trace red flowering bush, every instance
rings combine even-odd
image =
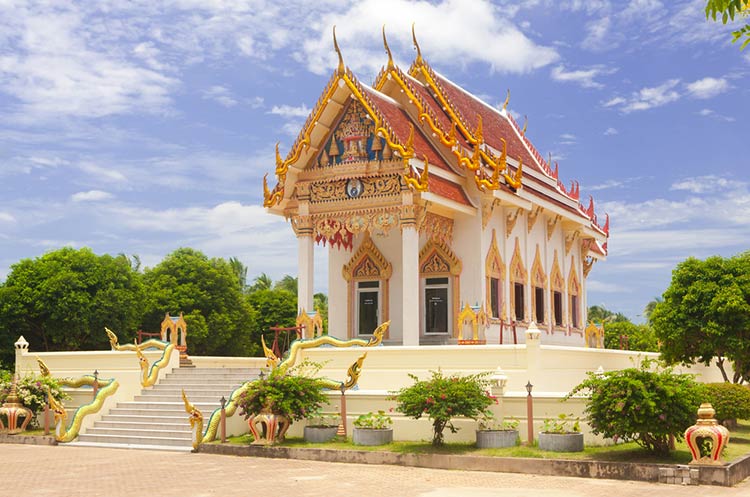
[[[433,437],[432,444],[436,446],[442,445],[444,441],[443,431],[447,427],[454,434],[458,429],[450,421],[455,417],[466,417],[475,419],[486,413],[487,409],[496,399],[489,394],[489,386],[488,373],[484,373],[464,376],[456,375],[446,376],[440,370],[431,372],[432,376],[429,380],[420,380],[414,375],[409,375],[415,382],[413,386],[405,387],[393,393],[392,399],[397,402],[397,410],[410,417],[418,419],[425,415],[433,422]]]

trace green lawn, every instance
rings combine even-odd
[[[427,441],[397,441],[385,446],[369,447],[355,445],[349,440],[315,444],[306,442],[301,438],[289,438],[278,446],[284,447],[317,448],[349,450],[386,451],[402,453],[460,454],[505,457],[514,457],[560,459],[595,460],[621,462],[688,464],[692,458],[685,442],[678,442],[675,450],[668,456],[653,456],[634,443],[624,443],[606,446],[587,446],[582,453],[562,453],[543,451],[535,447],[521,446],[499,449],[478,449],[470,442],[446,443],[443,447],[435,448]],[[740,421],[737,427],[731,431],[729,443],[723,454],[723,459],[729,462],[750,453],[750,421]],[[247,445],[253,440],[250,434],[227,439],[229,443]]]

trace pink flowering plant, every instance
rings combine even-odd
[[[432,444],[437,447],[444,443],[443,431],[447,427],[453,434],[459,429],[452,424],[453,417],[467,417],[475,420],[486,413],[490,405],[498,401],[489,394],[490,381],[487,373],[468,375],[444,375],[441,370],[431,372],[431,378],[427,380],[421,380],[415,375],[408,375],[416,382],[409,387],[405,387],[393,393],[392,399],[397,402],[396,409],[404,415],[418,419],[425,415],[433,422],[433,437]]]
[[[650,452],[660,454],[668,454],[670,435],[681,441],[685,429],[695,423],[697,410],[703,397],[703,386],[695,382],[692,375],[676,374],[670,369],[650,371],[650,362],[644,361],[640,368],[630,368],[601,374],[589,373],[587,379],[573,389],[567,397],[584,395],[588,397],[584,413],[588,424],[593,432],[615,440],[633,441]]]
[[[32,374],[28,374],[19,378],[16,389],[17,396],[22,404],[36,414],[43,412],[46,401],[46,393],[48,388],[55,399],[61,401],[69,398],[55,378],[41,376]],[[11,389],[13,375],[8,371],[4,371],[0,370],[0,405],[5,401]],[[32,422],[32,426],[37,426],[36,417]]]
[[[314,416],[321,411],[322,406],[327,404],[327,396],[323,393],[324,387],[322,381],[315,376],[323,366],[307,360],[287,370],[274,369],[264,378],[253,381],[247,390],[239,396],[238,405],[240,412],[246,419],[263,411],[268,411],[274,414],[282,415],[292,421]]]

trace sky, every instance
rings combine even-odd
[[[169,0],[28,1],[0,0],[0,282],[6,278],[14,263],[65,246],[90,247],[97,253],[138,255],[149,268],[178,247],[194,247],[213,257],[238,257],[248,268],[249,280],[264,271],[274,279],[297,272],[296,240],[289,224],[262,209],[262,176],[273,170],[275,142],[285,156],[336,66],[330,29],[335,25],[345,63],[368,85],[387,60],[380,35],[384,24],[396,63],[406,70],[414,57],[410,28],[413,21],[424,58],[439,72],[494,105],[501,106],[508,88],[511,92],[509,109],[521,121],[528,116],[528,136],[545,158],[550,152],[566,185],[578,179],[584,205],[592,194],[600,217],[607,211],[612,219],[608,261],[597,263],[588,278],[588,301],[640,321],[644,306],[667,289],[674,266],[689,256],[734,255],[750,248],[750,191],[748,173],[750,94],[750,51],[731,44],[731,27],[706,21],[702,1],[533,0],[521,2],[473,0],[315,0]],[[316,249],[315,291],[327,291],[326,248]]]

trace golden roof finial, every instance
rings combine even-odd
[[[385,50],[388,56],[388,63],[387,68],[390,70],[394,68],[394,64],[391,51],[388,45],[385,32],[385,23],[382,28],[383,41]]]
[[[510,95],[510,91],[508,88],[507,93],[507,95],[502,107],[502,110],[505,111],[507,110],[507,107],[509,103]]]
[[[522,135],[525,135],[526,133],[528,122],[528,118],[525,114],[524,117],[524,124],[522,130]]]
[[[342,54],[338,45],[336,37],[336,27],[334,24],[333,29],[333,41],[335,50],[337,53],[339,61],[338,63],[337,72],[339,75],[343,75],[345,72],[345,66],[343,60]]]
[[[415,61],[416,66],[417,65],[421,65],[423,62],[421,51],[416,38],[415,31],[415,24],[413,21],[412,26],[412,30],[413,40],[414,46],[417,51],[417,57]]]

